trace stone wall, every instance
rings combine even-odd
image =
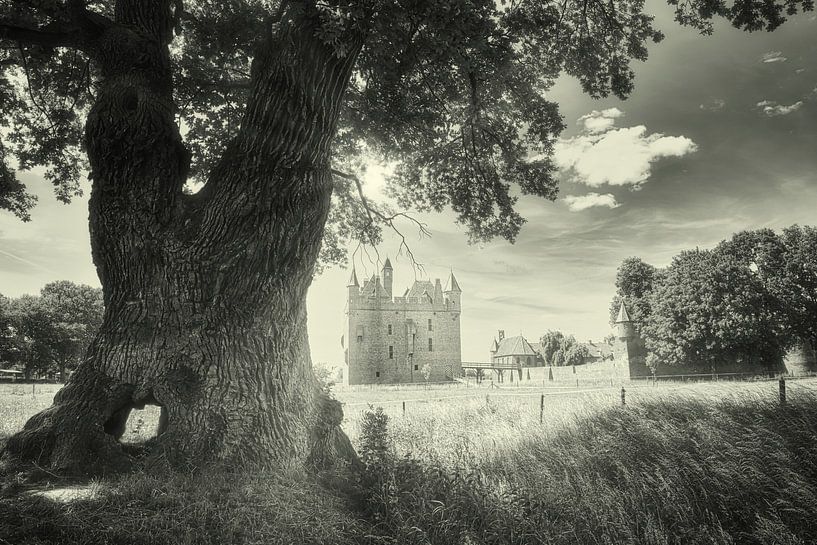
[[[344,382],[351,384],[424,382],[423,368],[428,363],[431,371],[428,380],[434,382],[450,380],[461,374],[460,306],[458,293],[448,293],[434,302],[430,297],[394,298],[379,296],[362,296],[352,292],[348,298],[347,331],[345,342],[347,367],[344,374]]]

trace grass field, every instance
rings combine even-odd
[[[273,475],[241,476],[219,475],[158,477],[141,473],[87,486],[85,498],[66,503],[29,495],[0,495],[0,544],[73,543],[260,543],[609,544],[804,544],[814,542],[817,525],[817,379],[788,380],[788,404],[780,406],[776,381],[745,383],[625,383],[627,405],[622,407],[620,385],[579,389],[565,385],[550,387],[387,389],[337,392],[335,396],[346,404],[344,427],[361,453],[371,452],[372,430],[368,400],[383,408],[383,441],[389,448],[372,461],[360,481],[318,482],[293,467]],[[48,405],[57,387],[6,386],[0,386],[0,436],[15,432],[31,414]],[[148,414],[128,431],[134,438],[152,425]],[[544,393],[542,424],[539,406]]]

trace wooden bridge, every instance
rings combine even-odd
[[[487,371],[493,372],[496,376],[497,382],[504,382],[505,376],[504,371],[512,371],[508,374],[510,377],[510,381],[513,382],[513,371],[518,371],[519,380],[522,380],[522,368],[519,364],[496,362],[462,362],[461,367],[464,371],[470,369],[475,370],[477,381],[481,381],[484,377]]]

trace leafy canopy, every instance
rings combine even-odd
[[[631,61],[647,59],[646,43],[662,39],[640,0],[329,0],[325,1],[235,0],[151,0],[165,10],[175,34],[171,47],[177,120],[192,156],[190,180],[202,182],[237,130],[251,88],[250,71],[261,37],[278,31],[279,16],[294,17],[307,10],[320,19],[314,38],[334,47],[338,58],[350,54],[347,36],[353,31],[364,36],[364,46],[357,58],[335,140],[334,169],[355,175],[372,158],[397,163],[390,190],[400,206],[436,211],[451,207],[474,241],[500,236],[513,241],[525,219],[513,208],[521,193],[555,199],[557,187],[552,159],[553,141],[564,127],[556,105],[545,94],[560,73],[574,75],[589,95],[627,97],[634,85]],[[42,166],[59,199],[67,202],[80,192],[80,179],[84,171],[83,124],[103,79],[99,67],[84,45],[89,27],[117,20],[117,4],[129,0],[0,0],[0,206],[25,219],[34,201],[13,173],[12,165],[21,170]],[[814,8],[812,0],[754,2],[750,0],[671,0],[678,21],[708,32],[714,17],[724,17],[743,30],[775,29],[789,15]],[[373,220],[389,217],[365,200],[349,178],[339,178],[322,257],[330,261],[343,260],[342,245],[351,237],[377,243],[381,226]]]

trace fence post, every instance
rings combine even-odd
[[[577,377],[576,382],[576,387],[578,390],[579,386],[579,380]]]
[[[32,396],[35,396],[35,389],[36,383],[32,383]]]
[[[406,403],[404,400],[402,403],[402,411],[403,417],[405,417],[406,411]]]
[[[622,406],[626,405],[626,391],[624,387],[622,387],[621,392],[621,402]]]
[[[780,378],[779,383],[779,393],[780,403],[782,404],[786,404],[786,383],[784,378]]]
[[[544,394],[541,394],[540,403],[540,425],[543,421],[544,399],[545,398]]]

